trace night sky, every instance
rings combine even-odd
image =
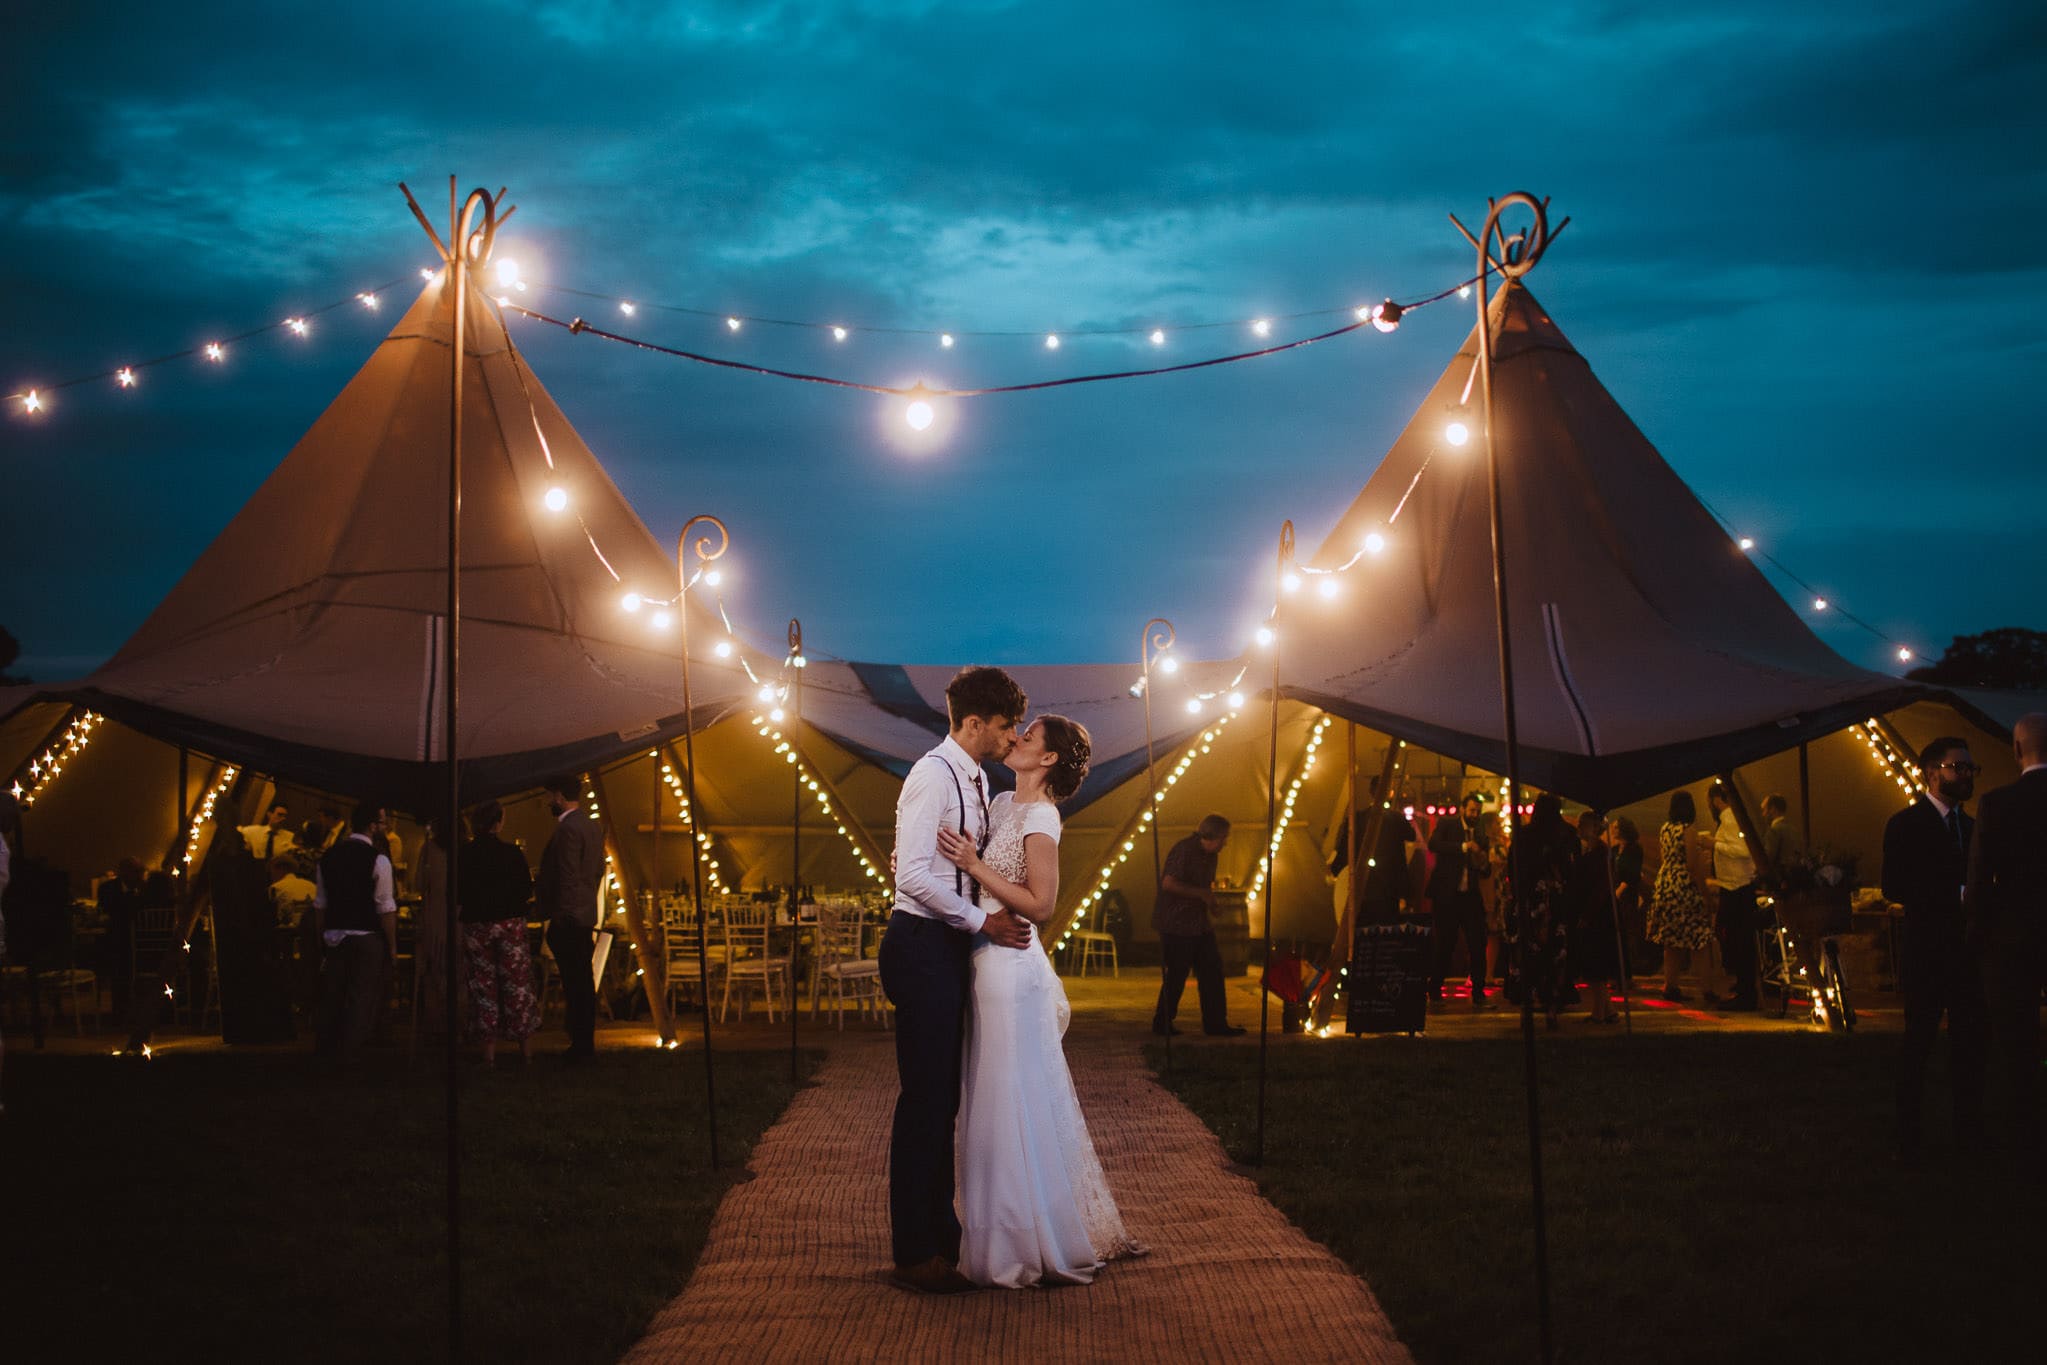
[[[524,266],[532,305],[732,358],[880,382],[1008,383],[1215,355],[1259,344],[1243,326],[1174,330],[1428,294],[1471,273],[1472,254],[1445,214],[1478,223],[1488,194],[1533,189],[1574,220],[1529,284],[1636,422],[1695,490],[1838,603],[1923,651],[1998,625],[2039,626],[2047,481],[2032,403],[2041,379],[2039,232],[2047,210],[2047,10],[2017,3],[1838,6],[1565,4],[1513,7],[1216,4],[382,4],[15,7],[0,98],[0,393],[51,383],[240,332],[402,277],[378,315],[353,306],[237,347],[224,367],[191,360],[55,394],[44,415],[0,417],[0,621],[24,643],[19,671],[50,681],[84,672],[117,648],[369,355],[434,259],[395,182],[445,213],[446,176],[510,190],[519,208],[498,249]],[[935,451],[907,453],[881,400],[693,366],[514,320],[511,330],[544,382],[659,538],[702,510],[732,525],[735,618],[758,639],[799,614],[814,652],[896,662],[1130,659],[1142,621],[1165,613],[1193,650],[1233,654],[1264,605],[1259,580],[1283,516],[1312,548],[1354,495],[1472,325],[1469,303],[1421,311],[1401,328],[1198,374],[973,401]],[[868,326],[1020,332],[940,350],[931,337],[724,326],[650,304]],[[1834,620],[1822,633],[1851,660],[1893,669],[1884,645]],[[1160,325],[1172,336],[1070,337],[1050,353],[1042,333]],[[550,287],[632,297],[637,316]],[[1279,338],[1332,325],[1311,317],[1275,326]]]

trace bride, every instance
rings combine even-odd
[[[1071,1013],[1061,983],[1036,936],[1023,951],[1001,947],[977,935],[972,952],[972,985],[958,1124],[959,1210],[963,1233],[958,1270],[978,1284],[1006,1287],[1090,1282],[1106,1260],[1143,1252],[1124,1228],[1086,1127],[1061,1045]],[[940,830],[940,851],[1002,905],[1042,927],[1053,915],[1058,883],[1059,802],[1072,797],[1087,772],[1092,742],[1083,726],[1059,715],[1041,715],[1028,727],[1005,761],[1016,774],[1015,792],[999,794],[991,805],[985,854],[953,831]]]

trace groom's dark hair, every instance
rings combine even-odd
[[[977,666],[962,669],[946,686],[950,727],[957,730],[969,716],[978,716],[987,719],[1021,720],[1027,708],[1027,699],[1022,689],[1012,677],[999,667]]]

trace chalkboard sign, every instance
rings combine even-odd
[[[1359,924],[1345,982],[1348,1003],[1347,1026],[1349,1033],[1422,1032],[1426,1023],[1426,999],[1432,948],[1432,929],[1424,924]]]

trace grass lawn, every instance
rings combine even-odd
[[[2007,1155],[1960,1158],[1951,1149],[1944,1070],[1930,1078],[1928,1167],[1915,1175],[1894,1165],[1892,1067],[1898,1036],[1785,1034],[1544,1039],[1540,1051],[1554,1315],[1560,1359],[1570,1361],[1917,1360],[2038,1358],[2037,1301],[2047,1209],[2037,1171],[2025,1175]],[[1368,1279],[1420,1361],[1526,1361],[1536,1358],[1531,1220],[1521,1044],[1497,1040],[1292,1040],[1271,1050],[1266,1163],[1258,1178],[1269,1200]],[[1176,1048],[1170,1085],[1239,1157],[1253,1147],[1256,1048]]]
[[[435,1060],[373,1049],[353,1071],[335,1074],[303,1053],[166,1053],[149,1062],[100,1056],[42,1056],[11,1046],[6,1059],[7,1116],[0,1124],[6,1194],[0,1205],[8,1265],[0,1292],[0,1355],[10,1359],[363,1361],[445,1358],[444,1076]],[[465,1354],[475,1360],[613,1361],[687,1278],[727,1183],[708,1169],[700,1052],[604,1051],[580,1069],[548,1056],[523,1070],[515,1053],[492,1071],[466,1066],[461,1103]],[[791,1097],[787,1052],[719,1053],[720,1153],[729,1174]]]

